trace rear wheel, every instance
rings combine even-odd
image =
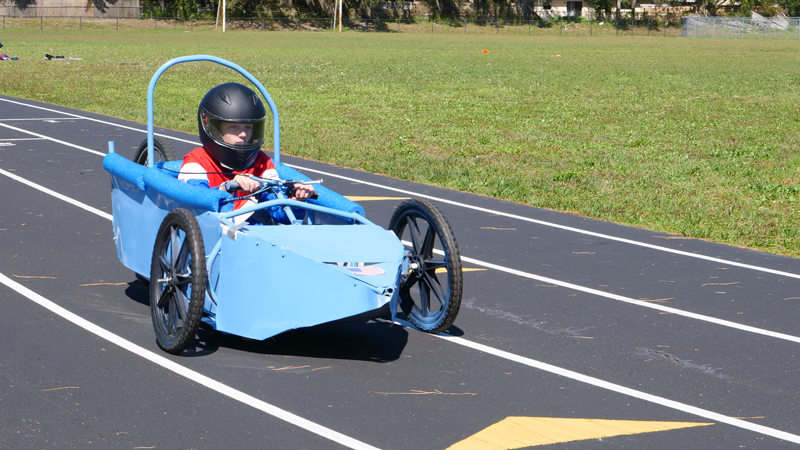
[[[421,330],[430,333],[438,333],[448,328],[454,321],[459,311],[463,288],[462,270],[460,256],[456,241],[448,222],[437,208],[427,200],[416,198],[404,202],[399,205],[392,216],[389,227],[401,240],[411,254],[410,261],[415,267],[410,273],[402,276],[400,288],[400,307],[410,321]]]
[[[168,143],[159,139],[154,136],[154,162],[158,162],[171,161],[176,159],[176,156]],[[147,139],[145,139],[138,148],[133,161],[138,164],[145,166],[147,166],[147,160],[148,152]]]
[[[179,208],[172,211],[165,217],[158,232],[151,263],[150,286],[150,297],[151,315],[158,346],[168,353],[179,354],[187,348],[195,337],[202,316],[205,294],[206,274],[204,246],[201,232],[195,218],[188,210]]]

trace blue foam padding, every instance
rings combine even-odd
[[[222,203],[223,200],[232,198],[231,194],[215,189],[208,189],[196,187],[180,181],[176,178],[163,172],[158,168],[152,168],[145,171],[143,178],[145,184],[150,188],[169,198],[185,203],[192,207],[196,207],[207,211],[220,212],[225,212],[232,211],[233,202]]]
[[[360,205],[329,189],[321,185],[314,185],[314,188],[318,195],[317,200],[308,200],[308,202],[314,204],[350,213],[356,213],[366,218],[366,214],[364,208]],[[276,169],[280,178],[286,180],[311,181],[311,178],[292,168],[281,163],[282,164],[276,165]]]
[[[102,166],[110,173],[136,186],[141,190],[152,189],[168,198],[187,204],[186,206],[199,208],[207,211],[220,212],[227,212],[232,211],[233,202],[222,203],[223,200],[232,198],[231,194],[222,191],[195,187],[177,180],[177,173],[164,172],[159,168],[148,169],[125,158],[116,153],[105,155]],[[171,161],[163,164],[171,170],[180,170],[181,161]]]
[[[103,159],[103,167],[110,173],[138,187],[142,190],[146,190],[143,181],[143,176],[146,170],[144,166],[135,163],[123,157],[116,153],[108,153]]]
[[[180,172],[182,165],[183,161],[179,160],[175,161],[171,161],[161,162],[156,163],[156,165],[163,168],[165,173],[174,177],[177,178]]]

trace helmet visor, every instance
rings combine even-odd
[[[265,126],[266,118],[262,117],[257,119],[224,119],[217,117],[203,109],[201,112],[201,123],[205,130],[206,134],[223,146],[236,150],[250,150],[254,148],[259,148],[263,145],[265,137]]]

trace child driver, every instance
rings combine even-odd
[[[227,83],[212,88],[201,101],[198,110],[198,123],[200,140],[203,146],[195,149],[185,156],[178,179],[194,186],[215,189],[225,189],[225,181],[236,181],[240,187],[237,197],[253,193],[260,187],[259,183],[249,178],[248,174],[267,179],[279,179],[272,160],[261,150],[265,137],[266,112],[260,97],[246,86],[236,83]],[[296,183],[293,199],[304,201],[313,194],[313,186]],[[244,200],[235,200],[234,210],[257,203],[258,199],[251,197]],[[275,207],[269,213],[274,219],[282,223],[286,220],[283,209]],[[235,223],[242,223],[251,216],[246,214],[234,217]],[[276,199],[275,194],[269,194],[266,199]]]

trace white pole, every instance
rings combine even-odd
[[[333,10],[333,17],[332,30],[335,30],[336,26],[337,14],[338,0],[336,0],[335,3]]]
[[[226,30],[226,0],[223,0],[222,21],[223,19],[223,34]]]
[[[339,26],[339,32],[343,31],[342,30],[342,4],[343,0],[338,0],[338,6]]]
[[[218,27],[220,16],[220,14],[221,2],[218,2],[218,8],[216,16],[215,27],[215,31]]]

